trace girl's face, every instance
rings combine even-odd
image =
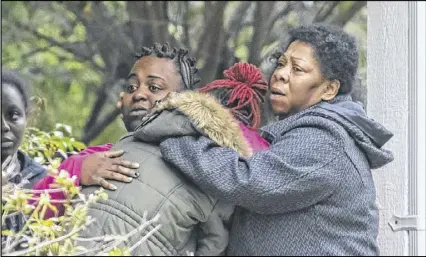
[[[26,125],[26,113],[25,104],[22,96],[19,90],[14,86],[10,84],[2,84],[1,119],[1,159],[2,163],[8,156],[12,155],[16,152],[20,145],[22,141],[23,136]]]

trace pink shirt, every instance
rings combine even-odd
[[[261,137],[257,130],[256,130],[245,125],[241,122],[239,122],[239,124],[244,136],[252,148],[254,153],[255,152],[269,148],[270,144],[268,141]]]
[[[77,178],[75,181],[75,185],[78,186],[80,185],[80,180],[83,160],[89,155],[98,152],[110,151],[112,144],[108,143],[104,145],[87,147],[87,148],[63,161],[57,170],[65,170],[69,173],[71,177],[75,175]],[[51,189],[50,185],[54,183],[54,177],[50,176],[46,176],[35,184],[33,188],[35,190],[40,190]],[[63,192],[53,192],[49,193],[52,200],[62,200],[66,198]],[[63,214],[64,210],[64,206],[60,203],[51,203],[59,210],[59,215]],[[46,213],[45,217],[53,217],[54,213],[49,209]],[[35,194],[34,193],[34,197],[39,197],[39,193]]]

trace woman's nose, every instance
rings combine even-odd
[[[134,92],[133,96],[133,100],[136,102],[140,101],[144,101],[148,100],[148,98],[149,90],[144,88],[145,87],[141,86]]]
[[[5,133],[10,131],[10,128],[4,117],[3,113],[1,116],[1,125],[2,133]]]
[[[289,82],[290,72],[290,68],[288,64],[286,67],[279,67],[275,70],[274,74],[275,80],[280,81],[281,81],[287,84]]]

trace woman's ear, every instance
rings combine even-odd
[[[326,84],[326,86],[321,98],[324,101],[329,101],[333,99],[338,94],[340,87],[340,81],[338,80],[332,80]]]

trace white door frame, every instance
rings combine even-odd
[[[426,72],[425,59],[425,2],[373,2],[367,1],[368,16],[367,37],[367,93],[368,113],[371,117],[380,122],[393,132],[394,136],[384,147],[393,151],[395,159],[392,163],[381,169],[373,171],[377,189],[377,196],[380,212],[380,229],[378,239],[381,255],[425,255],[425,232],[410,230],[394,231],[389,227],[394,215],[403,216],[417,215],[418,226],[424,229],[425,209],[425,162],[426,158],[425,147],[426,142],[425,138],[425,103],[426,99],[425,88],[425,76]]]
[[[417,29],[416,34],[417,52],[416,56],[417,60],[417,113],[416,121],[417,119],[417,136],[416,140],[417,144],[417,190],[416,194],[417,206],[417,214],[423,223],[423,228],[425,223],[426,205],[426,175],[425,177],[426,169],[426,108],[426,59],[426,1],[416,1],[417,21],[416,25]],[[416,244],[410,253],[410,255],[426,256],[426,243],[425,230],[416,232],[417,236]]]

